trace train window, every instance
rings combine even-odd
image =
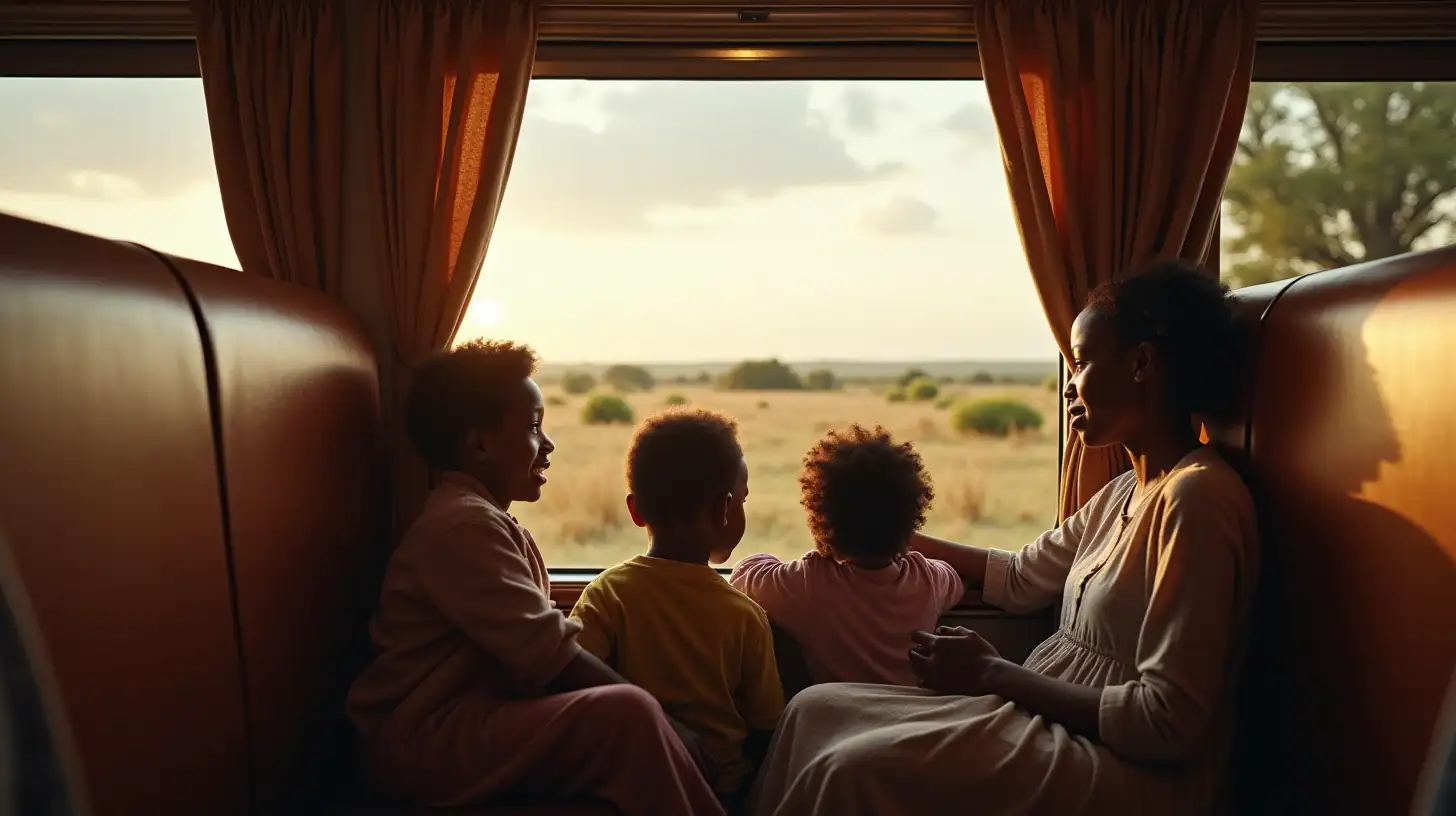
[[[1456,132],[1456,82],[1258,82],[1252,87],[1240,147],[1225,191],[1222,264],[1224,275],[1233,285],[1250,285],[1456,243],[1456,150],[1452,149],[1451,134]]]
[[[0,110],[4,111],[4,127],[0,129],[0,211],[100,236],[139,242],[161,251],[235,268],[239,265],[227,229],[213,160],[201,79],[195,78],[56,78],[0,77]]]
[[[927,531],[989,546],[1017,548],[1053,521],[1057,474],[1055,349],[1025,266],[985,92],[977,80],[710,81],[537,79],[532,89],[503,213],[460,337],[499,336],[531,341],[544,354],[551,428],[561,446],[544,501],[521,509],[554,567],[601,567],[642,549],[643,539],[624,513],[622,462],[632,425],[611,420],[619,398],[636,420],[674,401],[724,410],[738,418],[752,476],[748,534],[740,550],[796,555],[809,547],[796,481],[802,455],[825,429],[851,421],[882,425],[922,450],[937,491]],[[1456,161],[1447,138],[1456,126],[1456,82],[1260,83],[1253,87],[1243,140],[1225,195],[1221,258],[1228,282],[1244,285],[1456,242]],[[235,268],[213,164],[201,85],[197,78],[0,78],[0,210]],[[1018,407],[989,409],[981,400],[1005,398]],[[1020,421],[1024,429],[999,436],[998,423]]]
[[[767,551],[794,558],[811,548],[797,481],[803,456],[824,431],[851,421],[882,426],[921,451],[937,492],[926,531],[989,547],[1018,548],[1054,521],[1058,474],[1056,349],[1030,277],[1010,204],[997,135],[982,83],[972,80],[720,81],[534,80],[500,220],[458,340],[480,336],[528,340],[543,354],[549,430],[559,446],[542,501],[512,509],[533,531],[551,567],[603,567],[645,550],[645,535],[631,524],[625,506],[624,456],[636,421],[675,402],[719,410],[737,418],[751,476],[747,534],[736,555]]]

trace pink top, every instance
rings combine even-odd
[[[549,599],[550,582],[543,559],[531,535],[496,504],[484,486],[466,474],[446,471],[428,497],[422,512],[393,552],[384,577],[381,602],[369,626],[375,658],[351,685],[346,710],[366,743],[404,744],[389,735],[407,735],[437,727],[437,718],[467,697],[488,709],[503,700],[540,696],[544,687],[581,651],[575,640],[582,624],[565,616]]]
[[[729,582],[761,605],[772,622],[799,644],[813,682],[855,682],[914,686],[919,683],[908,665],[912,631],[933,631],[940,617],[961,600],[965,590],[963,581],[949,564],[912,552],[883,569],[871,570],[839,562],[813,551],[795,561],[783,562],[771,554],[746,556],[734,569]]]

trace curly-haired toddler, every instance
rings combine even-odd
[[[799,644],[812,682],[855,682],[917,686],[909,661],[912,632],[935,629],[938,619],[963,597],[964,582],[948,564],[907,550],[911,537],[923,524],[933,493],[920,456],[909,442],[896,443],[884,429],[853,426],[827,433],[807,454],[799,484],[816,548],[795,561],[783,562],[769,554],[750,555],[735,567],[729,582],[761,605],[773,624]]]

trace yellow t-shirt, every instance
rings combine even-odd
[[[600,574],[586,587],[570,615],[584,624],[576,642],[654,696],[668,713],[699,735],[706,759],[717,771],[719,795],[733,795],[754,772],[742,750],[749,730],[773,731],[784,706],[769,623],[763,610],[710,567],[639,555]]]

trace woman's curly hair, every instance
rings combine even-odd
[[[895,443],[888,432],[878,425],[871,431],[855,423],[844,429],[831,431],[807,453],[800,479],[802,502],[807,511],[810,529],[820,554],[850,560],[876,560],[905,553],[911,535],[922,526],[934,493],[920,456],[909,442]]]
[[[1180,260],[1157,260],[1138,272],[1102,284],[1088,296],[1087,307],[1111,318],[1122,343],[1150,342],[1171,365],[1172,395],[1178,409],[1193,414],[1223,410],[1232,396],[1241,359],[1240,339],[1234,323],[1228,288],[1197,264]]]

